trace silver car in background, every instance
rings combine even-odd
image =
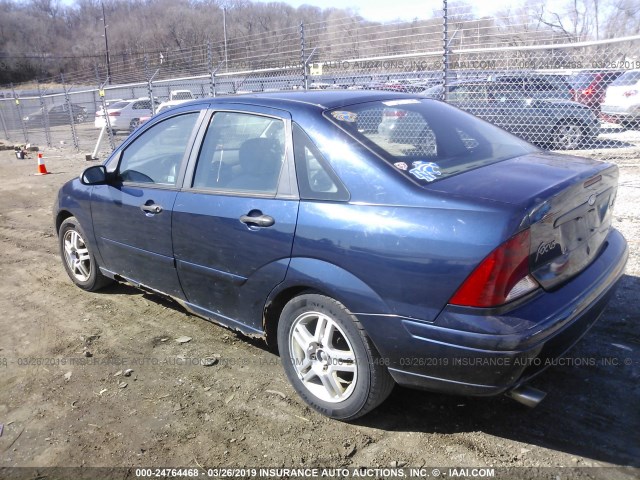
[[[638,128],[640,125],[640,69],[638,70],[630,70],[624,73],[609,85],[606,91],[604,102],[602,103],[601,110],[607,120],[620,124],[628,128]]]

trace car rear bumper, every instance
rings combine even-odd
[[[554,291],[539,291],[526,301],[508,311],[447,306],[433,323],[399,317],[358,314],[358,318],[378,349],[384,362],[397,383],[406,386],[454,394],[471,395],[489,395],[498,394],[520,385],[550,366],[580,339],[598,319],[613,294],[616,284],[623,274],[628,254],[626,241],[618,231],[612,229],[599,256],[592,264],[566,284]]]
[[[601,112],[605,115],[610,119],[616,121],[632,121],[640,118],[640,105],[618,106],[612,105],[602,104],[601,108]]]

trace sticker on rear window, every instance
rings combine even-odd
[[[413,168],[408,172],[417,178],[423,180],[430,182],[435,180],[441,173],[437,164],[432,162],[417,161],[412,163]]]
[[[335,111],[331,112],[331,114],[336,120],[348,122],[355,122],[357,118],[357,114],[353,112],[345,111]]]
[[[400,99],[402,100],[384,101],[382,103],[387,106],[395,106],[409,104],[413,104],[420,103],[420,101],[416,99]]]
[[[408,165],[404,162],[398,162],[394,163],[394,165],[395,167],[401,170],[405,170],[405,172],[408,168]]]

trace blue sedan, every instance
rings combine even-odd
[[[619,171],[613,164],[546,152],[448,104],[404,93],[357,91],[312,91],[202,99],[163,112],[139,128],[101,165],[90,167],[60,189],[54,213],[64,267],[77,286],[93,292],[116,280],[171,297],[196,314],[251,336],[261,336],[278,351],[291,384],[308,405],[329,417],[350,421],[372,410],[388,396],[395,384],[467,396],[506,394],[532,407],[545,395],[527,382],[571,347],[597,321],[622,275],[628,254],[626,241],[611,225]]]

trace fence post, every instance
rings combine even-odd
[[[447,0],[443,0],[443,35],[442,40],[443,56],[442,63],[443,85],[443,91],[442,98],[445,102],[448,101],[449,81],[449,53],[448,18],[448,9]]]
[[[42,118],[43,120],[43,127],[45,131],[45,137],[46,143],[48,147],[52,147],[50,131],[50,124],[48,114],[48,112],[44,98],[43,93],[41,89],[39,81],[37,81],[37,87],[40,104],[43,114]]]
[[[3,112],[2,113],[2,108],[0,108],[0,121],[2,124],[4,132],[5,138],[5,139],[10,140],[10,139],[6,123]],[[7,102],[2,102],[0,105],[3,105]]]
[[[76,151],[79,151],[79,145],[75,127],[75,122],[74,115],[70,99],[67,88],[65,82],[63,73],[61,77],[65,99],[65,101],[69,114],[71,130],[73,143]]]
[[[20,101],[16,94],[13,83],[10,84],[15,103],[17,112],[22,129],[25,142],[25,144],[29,143],[28,134],[21,106]]]
[[[210,77],[210,94],[212,97],[216,97],[215,84],[215,77],[213,69],[213,62],[212,53],[211,42],[212,41],[208,40],[207,45],[207,55],[208,69]]]
[[[305,44],[304,23],[301,21],[300,26],[301,54],[302,72],[303,86],[306,91],[308,88],[308,83],[307,68],[306,61],[307,63],[305,52]]]
[[[96,77],[98,84],[98,92],[101,103],[105,121],[105,126],[107,133],[111,150],[115,150],[115,143],[109,117],[107,113],[107,107],[104,89],[104,85],[109,82],[109,75],[107,75],[107,81],[103,84],[100,83],[100,79],[97,66],[96,64],[95,69]]]
[[[152,75],[150,77],[148,67],[148,57],[145,53],[144,59],[144,63],[145,75],[147,79],[147,84],[148,94],[150,102],[152,115],[156,114],[155,113],[155,106],[153,94],[153,85],[152,81],[156,74],[158,73],[159,69]]]

